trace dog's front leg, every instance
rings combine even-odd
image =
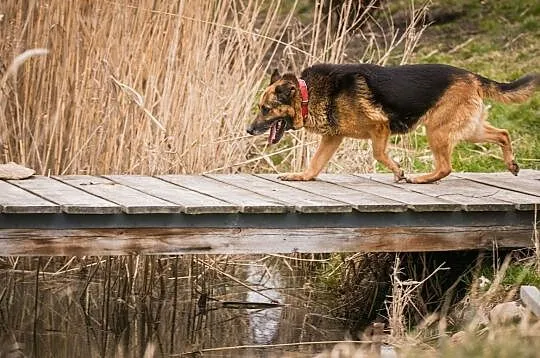
[[[289,173],[280,175],[278,178],[286,181],[308,181],[314,179],[326,165],[337,149],[344,138],[340,136],[323,135],[318,148],[307,169],[301,173]]]
[[[390,131],[388,127],[381,127],[373,133],[371,137],[373,149],[373,154],[375,159],[381,163],[389,169],[394,173],[394,180],[399,183],[402,180],[406,180],[403,169],[399,168],[401,166],[388,156],[387,149],[388,140],[390,136]]]

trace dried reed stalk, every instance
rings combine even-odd
[[[312,24],[303,25],[294,19],[296,2],[284,4],[280,1],[240,0],[157,2],[149,0],[129,1],[75,2],[51,0],[46,3],[6,0],[0,9],[4,16],[0,28],[0,60],[12,69],[3,74],[0,95],[0,141],[3,162],[25,163],[41,174],[99,173],[198,173],[207,171],[264,170],[281,171],[301,168],[314,150],[313,138],[302,132],[293,135],[292,144],[288,150],[260,145],[261,140],[244,136],[245,126],[251,118],[255,101],[271,64],[280,61],[299,71],[303,66],[316,62],[366,61],[379,63],[406,62],[422,31],[421,21],[423,10],[413,12],[409,26],[404,32],[370,18],[369,6],[351,23],[350,17],[326,14],[321,6],[316,7]],[[368,151],[364,142],[352,141],[345,144],[330,167],[364,172],[371,167],[371,155],[344,155],[352,151]],[[353,40],[361,43],[363,57],[347,59],[347,45]],[[49,50],[47,57],[27,59],[28,54],[42,55],[43,51],[28,53],[25,49],[42,47]],[[364,30],[352,37],[352,30],[360,22],[365,23]],[[347,0],[342,7],[343,15],[352,9],[353,0]],[[276,155],[286,157],[275,165],[271,157]],[[16,81],[9,77],[18,66]],[[406,54],[393,58],[403,48]]]

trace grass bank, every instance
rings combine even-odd
[[[419,63],[444,63],[464,68],[500,82],[512,81],[528,73],[538,72],[540,67],[540,4],[535,0],[504,1],[482,1],[460,0],[441,1],[435,0],[430,6],[433,23],[425,32],[411,61]],[[516,157],[521,167],[526,168],[540,169],[540,93],[536,93],[531,100],[522,104],[503,105],[496,102],[490,102],[492,107],[489,113],[489,121],[497,127],[508,129],[511,135]],[[497,145],[471,144],[460,144],[454,153],[453,164],[454,169],[460,171],[506,171],[500,150]],[[414,159],[413,167],[419,170],[428,170],[431,165],[430,159],[422,155],[426,148],[425,136],[413,135],[411,142],[420,155]]]

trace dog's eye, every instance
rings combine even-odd
[[[261,113],[264,115],[270,114],[269,113],[271,110],[272,109],[267,106],[262,106],[261,109]]]

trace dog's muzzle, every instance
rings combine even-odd
[[[256,120],[254,122],[250,124],[248,128],[246,129],[248,134],[253,135],[258,135],[264,133],[269,127],[269,125],[265,125],[260,123]]]
[[[279,142],[283,136],[285,131],[293,128],[291,119],[287,117],[283,118],[278,118],[272,121],[267,121],[261,122],[256,119],[247,129],[247,133],[251,135],[258,135],[263,133],[270,129],[268,140],[268,144],[275,144]]]

